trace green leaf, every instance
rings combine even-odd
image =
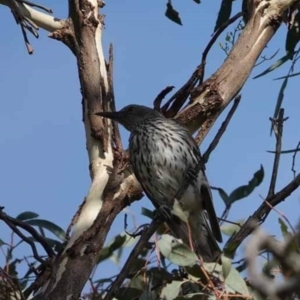
[[[232,261],[231,259],[226,257],[227,256],[222,255],[221,257],[222,263],[222,269],[224,278],[226,279],[230,272],[232,267]]]
[[[0,240],[0,247],[4,245],[10,246],[8,245],[10,244],[5,243],[1,238]]]
[[[231,14],[232,8],[232,4],[233,0],[223,0],[221,4],[221,5],[216,22],[214,30],[215,33],[220,27],[222,25],[227,21],[229,20]]]
[[[300,72],[296,72],[296,73],[285,75],[287,76],[278,77],[273,80],[280,80],[288,78],[296,77],[300,75]]]
[[[221,188],[213,188],[213,189],[218,191],[220,196],[224,202],[226,206],[229,206],[230,204],[230,199],[227,193]]]
[[[287,86],[288,82],[288,78],[285,78],[282,84],[278,95],[276,104],[275,109],[273,116],[274,119],[278,117],[279,111],[282,105],[282,104],[284,97],[284,92]],[[273,128],[272,124],[270,133],[272,134]]]
[[[237,201],[250,195],[256,187],[260,185],[263,180],[264,176],[264,170],[262,165],[261,164],[261,168],[254,174],[252,179],[251,179],[247,185],[244,185],[239,187],[232,192],[229,197],[230,199],[230,204],[231,204]]]
[[[180,241],[169,235],[165,234],[163,234],[157,244],[158,248],[163,255],[171,262],[179,266],[191,266],[195,264],[198,260],[198,258],[195,253],[191,250],[184,244]]]
[[[169,0],[167,4],[167,10],[166,8],[165,16],[171,20],[172,21],[180,25],[182,25],[181,18],[180,20],[179,14],[173,7],[170,0]]]
[[[110,244],[110,245],[103,248],[100,254],[98,261],[98,263],[103,262],[101,261],[105,260],[113,255],[113,252],[123,246],[126,240],[126,235],[117,235]]]
[[[278,60],[272,65],[267,69],[258,75],[253,78],[254,79],[256,79],[269,73],[273,71],[285,63],[290,59],[290,55],[288,54],[284,56]]]
[[[27,220],[26,223],[31,225],[41,227],[46,229],[52,233],[58,238],[63,241],[65,241],[66,237],[64,230],[57,225],[47,220],[41,219],[33,219],[31,220]]]
[[[141,212],[141,214],[151,219],[151,220],[153,219],[155,215],[154,211],[152,211],[146,208],[142,207]]]
[[[239,293],[243,295],[249,295],[249,292],[246,284],[244,280],[240,274],[235,268],[231,268],[230,272],[225,280],[225,288],[226,286],[233,290],[237,293]]]
[[[236,224],[227,223],[221,226],[220,228],[222,233],[228,236],[232,236],[234,233],[238,232],[243,224],[244,224],[245,220],[243,219],[242,219],[235,222]]]
[[[23,221],[31,219],[34,219],[38,217],[39,215],[35,213],[30,211],[25,211],[27,212],[24,212],[20,214],[16,217],[16,219]]]
[[[162,290],[160,295],[160,299],[171,300],[172,300],[177,297],[181,289],[181,285],[183,282],[174,280],[170,283],[164,286]]]
[[[292,235],[291,234],[289,231],[287,226],[284,221],[280,218],[278,218],[278,222],[279,222],[282,234],[284,237]]]
[[[298,10],[298,12],[295,16],[294,21],[292,27],[288,29],[286,40],[286,44],[285,46],[287,54],[289,54],[292,61],[293,57],[293,56],[295,52],[295,48],[298,43],[300,39],[300,13]]]

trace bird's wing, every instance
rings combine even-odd
[[[204,180],[203,179],[202,185],[200,188],[201,198],[203,202],[203,209],[207,211],[209,221],[213,234],[217,240],[217,241],[222,242],[222,237],[218,221],[214,207],[213,203],[211,190],[206,177],[205,172],[205,165],[203,164],[200,172],[202,172]],[[195,158],[198,163],[201,163],[202,159],[200,151],[198,146],[194,139],[189,133],[187,129],[186,130],[188,134],[189,135],[184,135],[186,141],[190,146],[192,150],[192,154]]]
[[[201,187],[201,194],[203,201],[203,209],[207,211],[209,222],[213,233],[218,242],[222,243],[222,237],[218,221],[214,207],[210,188],[208,185],[204,184]]]

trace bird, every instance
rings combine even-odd
[[[168,207],[171,211],[177,191],[185,182],[187,172],[201,163],[201,168],[178,201],[181,209],[187,212],[188,222],[184,222],[181,218],[174,216],[165,222],[175,237],[180,239],[194,250],[201,257],[204,262],[213,262],[220,258],[221,250],[217,242],[222,242],[222,237],[212,198],[212,194],[205,174],[205,170],[199,148],[194,139],[185,126],[173,119],[167,118],[157,110],[145,106],[132,104],[118,111],[96,112],[97,116],[108,118],[120,124],[130,132],[129,143],[130,165],[135,176],[155,208]]]

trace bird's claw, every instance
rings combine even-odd
[[[156,211],[156,216],[154,216],[163,220],[161,221],[165,221],[170,219],[172,215],[170,207],[166,205],[160,205],[160,206]]]

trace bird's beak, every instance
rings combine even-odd
[[[114,120],[116,120],[120,117],[119,116],[118,112],[98,112],[96,113],[95,114],[95,115],[107,118]]]

